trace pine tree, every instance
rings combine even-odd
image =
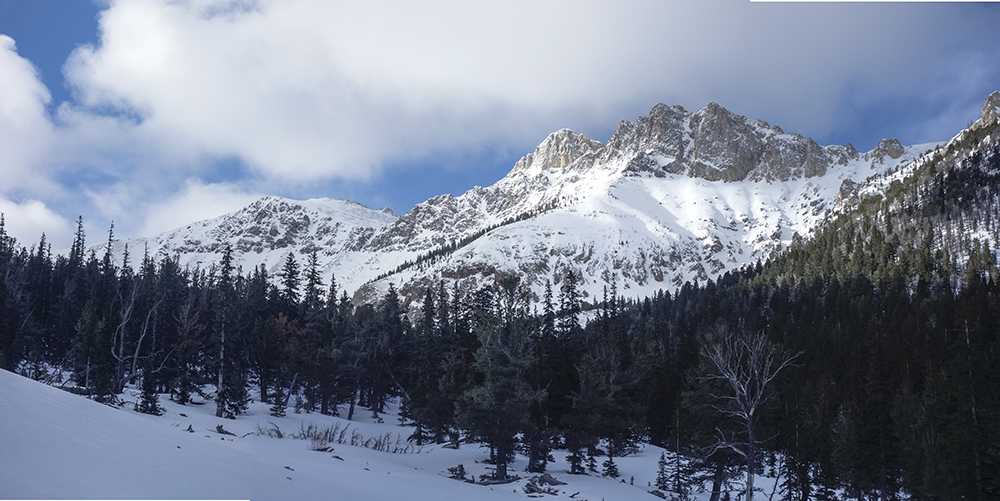
[[[85,233],[83,223],[82,216],[78,216],[76,233],[71,248],[69,258],[69,263],[71,267],[76,268],[80,267],[84,264],[85,246]]]
[[[159,403],[159,395],[156,390],[156,383],[152,373],[152,357],[147,357],[142,377],[140,401],[136,403],[135,411],[147,414],[156,415],[163,415],[163,410]]]
[[[565,460],[570,466],[569,474],[585,474],[584,462],[585,458],[581,448],[576,447],[574,448],[570,448],[570,454],[566,456]]]
[[[560,308],[558,314],[558,330],[561,336],[566,337],[580,330],[580,316],[581,312],[580,297],[578,289],[578,284],[579,278],[574,270],[568,270],[563,277],[563,282],[560,292]]]
[[[299,300],[299,287],[300,283],[299,266],[295,258],[294,254],[290,252],[287,256],[280,275],[282,288],[281,291],[282,298],[285,304],[285,311],[289,313],[293,312],[298,304]]]
[[[314,309],[318,309],[322,307],[322,297],[321,293],[322,279],[320,275],[318,257],[318,251],[314,248],[310,253],[305,276],[306,282],[303,300],[303,305],[307,310]]]
[[[496,465],[495,480],[504,480],[507,476],[507,468],[515,455],[518,434],[524,431],[528,423],[530,406],[541,396],[525,381],[525,372],[530,362],[527,304],[527,289],[521,286],[519,277],[508,276],[502,278],[491,291],[480,295],[474,321],[480,347],[476,353],[475,369],[479,372],[481,382],[466,391],[459,403],[458,419],[470,435],[484,441],[494,449]]]
[[[668,491],[670,487],[670,480],[668,470],[668,463],[664,452],[661,452],[661,455],[657,463],[658,464],[657,475],[655,482],[656,488],[662,491]]]
[[[276,328],[276,304],[268,295],[272,288],[266,268],[263,264],[254,268],[247,282],[246,299],[246,307],[248,311],[249,337],[249,364],[257,380],[261,403],[271,402],[274,396],[269,393],[271,387],[281,387],[279,379],[282,366],[286,364],[286,346],[280,330]]]
[[[270,415],[274,417],[285,417],[287,404],[284,390],[279,383],[275,390],[273,397],[273,403],[269,410],[270,410]]]
[[[555,315],[553,303],[553,295],[550,281],[546,279],[543,300],[543,310],[542,335],[543,338],[553,338],[555,335]]]
[[[238,306],[239,298],[233,264],[232,249],[227,244],[220,261],[218,278],[215,282],[216,292],[213,300],[215,317],[214,321],[215,339],[218,351],[218,356],[216,361],[217,383],[216,399],[217,403],[216,416],[233,419],[247,409],[250,399],[245,368],[243,362],[245,358],[245,348],[241,331],[237,329],[240,311]]]
[[[8,279],[13,251],[13,239],[6,234],[4,215],[0,212],[0,369],[13,370],[20,361],[20,357],[17,353],[16,342],[16,320],[13,314],[13,295],[9,289]]]
[[[431,288],[426,288],[424,296],[421,321],[418,326],[417,353],[405,404],[404,416],[414,420],[415,431],[409,438],[421,446],[430,436],[441,437],[448,418],[442,411],[447,412],[449,407],[440,396],[439,382],[442,376],[441,339],[437,327],[436,315],[438,310],[435,306],[434,296]]]
[[[400,306],[400,298],[394,286],[391,284],[381,303],[377,314],[365,328],[364,338],[366,362],[367,400],[373,416],[376,420],[380,419],[378,415],[385,412],[384,406],[389,397],[396,395],[399,389],[396,371],[398,367],[402,367],[412,350],[408,350],[408,322],[404,322],[404,316]]]
[[[606,477],[617,478],[620,476],[619,469],[614,461],[613,456],[609,455],[607,460],[602,463],[603,470],[602,471],[602,475]]]

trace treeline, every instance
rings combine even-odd
[[[998,365],[999,287],[990,272],[966,273],[958,289],[934,261],[914,281],[898,267],[862,266],[852,271],[853,252],[819,274],[815,258],[829,239],[820,238],[779,260],[627,305],[611,289],[584,326],[576,276],[569,273],[534,306],[518,276],[505,276],[494,285],[464,295],[441,284],[425,291],[420,318],[408,319],[393,288],[379,304],[354,307],[334,283],[320,284],[315,254],[301,267],[292,254],[274,281],[262,267],[245,274],[233,267],[230,252],[211,269],[185,269],[169,258],[156,263],[144,255],[136,271],[113,265],[109,256],[84,255],[82,223],[69,257],[51,257],[46,241],[26,250],[0,231],[2,362],[5,368],[44,381],[63,369],[72,376],[65,388],[114,405],[129,382],[143,389],[136,411],[159,413],[159,394],[185,404],[197,391],[216,401],[218,416],[238,417],[252,397],[272,404],[271,412],[343,412],[349,420],[362,408],[378,417],[390,399],[399,398],[416,444],[473,441],[489,444],[497,478],[503,478],[515,452],[527,455],[529,471],[542,472],[552,460],[566,464],[572,473],[618,474],[614,460],[648,441],[677,452],[686,460],[669,463],[662,487],[680,498],[707,481],[720,496],[746,472],[749,452],[750,472],[779,474],[781,499],[894,498],[903,493],[918,499],[990,499],[1000,493],[1000,369]],[[733,395],[708,354],[728,340],[749,337],[760,332],[791,364],[772,381],[750,423],[733,418]],[[854,252],[878,253],[878,248],[862,246]]]
[[[315,252],[301,265],[291,253],[276,278],[263,269],[239,270],[228,249],[219,264],[206,269],[181,267],[175,259],[140,258],[136,270],[85,250],[82,220],[68,256],[53,256],[45,239],[27,249],[0,231],[0,366],[115,405],[126,383],[143,389],[135,410],[158,414],[160,394],[184,404],[198,391],[216,402],[218,416],[237,417],[252,398],[272,404],[271,414],[282,415],[289,406],[300,412],[383,414],[387,401],[399,398],[415,444],[472,441],[488,444],[496,480],[502,480],[516,452],[526,455],[530,472],[542,472],[555,460],[573,472],[617,475],[616,459],[649,442],[678,453],[662,460],[656,487],[680,500],[699,486],[712,485],[713,500],[753,485],[753,475],[767,472],[780,478],[773,497],[784,499],[998,499],[1000,493],[1000,271],[990,244],[998,223],[982,214],[997,208],[1000,152],[996,144],[978,153],[937,157],[917,176],[823,227],[814,237],[769,262],[633,302],[623,302],[612,286],[583,323],[577,275],[554,276],[537,305],[517,275],[500,276],[495,284],[475,291],[449,290],[441,283],[424,291],[419,316],[410,319],[392,287],[378,304],[354,306],[335,282],[321,283]]]
[[[529,219],[553,210],[558,207],[559,199],[553,199],[542,204],[530,211],[526,211],[510,217],[500,222],[482,228],[466,236],[435,248],[419,255],[412,261],[408,260],[391,270],[380,274],[369,282],[376,282],[416,266],[422,271],[428,266],[436,263],[492,231],[496,229]]]
[[[226,249],[219,263],[206,269],[181,267],[174,257],[155,262],[145,253],[134,271],[127,248],[121,267],[115,265],[110,254],[87,253],[81,220],[69,256],[53,256],[44,237],[29,250],[6,235],[0,220],[0,363],[5,368],[115,406],[128,383],[142,388],[136,411],[159,414],[161,394],[184,405],[197,393],[216,402],[217,416],[235,418],[245,411],[252,397],[272,405],[271,414],[282,416],[287,408],[353,417],[360,407],[378,417],[390,399],[401,398],[404,417],[415,427],[411,439],[417,443],[479,441],[490,444],[497,479],[507,478],[506,467],[518,450],[530,453],[533,471],[543,471],[555,448],[569,448],[574,470],[582,473],[600,452],[599,441],[607,441],[609,455],[627,454],[644,436],[641,407],[631,400],[644,391],[628,331],[614,292],[601,311],[605,331],[583,329],[576,274],[561,276],[557,299],[548,288],[541,313],[531,311],[530,292],[516,276],[505,277],[496,284],[464,295],[443,285],[425,291],[420,318],[407,318],[395,289],[390,288],[379,304],[354,306],[334,282],[321,284],[315,252],[301,265],[290,253],[277,277],[270,277],[263,266],[246,273],[234,267],[231,249]]]
[[[743,274],[737,287],[749,307],[726,307],[754,326],[788,349],[803,353],[779,385],[782,415],[770,418],[795,426],[778,425],[775,442],[790,468],[787,485],[802,496],[829,497],[838,489],[856,498],[895,499],[902,492],[916,499],[995,499],[1000,497],[1000,321],[1000,274],[995,247],[1000,235],[996,219],[1000,194],[1000,150],[996,124],[971,132],[945,150],[937,152],[913,177],[894,183],[885,194],[824,225],[810,241],[792,247],[768,265]]]

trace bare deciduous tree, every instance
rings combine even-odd
[[[714,370],[705,378],[719,380],[731,391],[726,394],[712,395],[722,404],[715,406],[718,411],[739,421],[746,435],[746,448],[742,449],[732,441],[724,441],[719,446],[728,448],[745,458],[747,466],[746,501],[752,501],[757,439],[755,433],[755,426],[758,415],[756,411],[764,405],[769,397],[767,387],[783,369],[789,366],[802,352],[790,356],[778,345],[769,341],[764,333],[744,333],[724,331],[718,333],[716,341],[705,346],[703,353]]]

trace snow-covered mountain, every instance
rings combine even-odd
[[[321,270],[327,278],[350,262],[372,237],[400,218],[390,209],[373,210],[355,202],[336,199],[291,200],[278,197],[265,197],[238,211],[215,218],[201,221],[151,237],[114,241],[114,254],[121,264],[126,244],[131,256],[130,261],[133,267],[146,249],[156,262],[165,257],[179,256],[182,265],[208,267],[219,260],[226,245],[231,245],[236,263],[245,272],[262,264],[271,272],[276,272],[284,262],[289,252],[293,252],[300,263],[304,263],[304,257],[315,249],[320,259]],[[94,245],[99,255],[104,252],[107,243]]]
[[[116,243],[117,256],[127,242],[134,256],[146,246],[156,256],[179,255],[183,265],[216,262],[226,244],[232,245],[237,261],[244,269],[263,264],[276,273],[291,251],[302,264],[310,251],[317,248],[325,278],[335,273],[338,284],[362,302],[376,300],[393,283],[407,299],[421,297],[424,288],[441,280],[468,289],[488,283],[500,273],[517,272],[539,295],[548,279],[557,284],[568,269],[581,273],[584,298],[597,299],[613,282],[621,294],[636,298],[663,289],[672,290],[687,281],[705,281],[729,270],[774,256],[798,238],[807,236],[841,198],[850,196],[866,179],[895,170],[936,145],[903,146],[895,139],[882,140],[872,151],[860,153],[851,145],[820,146],[812,140],[758,120],[751,120],[712,103],[692,113],[679,106],[658,105],[634,122],[622,121],[606,145],[566,129],[552,133],[531,153],[519,160],[508,175],[490,187],[475,187],[460,196],[442,195],[423,202],[403,216],[341,200],[319,199],[300,201],[268,197],[236,212],[148,238]]]

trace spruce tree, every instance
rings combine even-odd
[[[568,270],[563,277],[563,282],[560,291],[560,302],[558,316],[559,318],[557,327],[561,336],[568,336],[580,330],[580,317],[581,311],[580,296],[578,288],[579,278],[574,270]]]
[[[668,470],[668,463],[664,452],[661,452],[661,455],[657,463],[658,467],[655,483],[656,488],[662,491],[668,491],[670,486],[670,480]]]
[[[305,277],[306,282],[303,297],[303,305],[306,310],[321,308],[323,300],[321,288],[322,286],[322,278],[319,271],[318,252],[315,248],[309,254]]]
[[[523,432],[527,426],[530,406],[541,396],[526,383],[525,372],[530,363],[527,289],[521,286],[518,276],[506,276],[501,279],[494,288],[479,297],[474,328],[480,342],[475,364],[481,382],[466,391],[459,403],[459,420],[472,436],[482,440],[494,449],[496,465],[495,480],[506,480],[508,466],[513,459],[518,442],[518,434]]]
[[[215,340],[217,351],[216,368],[217,384],[216,399],[217,403],[216,416],[233,419],[247,409],[250,400],[246,370],[243,362],[246,358],[245,347],[239,327],[239,297],[236,285],[236,280],[231,247],[226,245],[220,262],[218,277],[215,282],[215,294],[213,299]]]
[[[433,290],[429,287],[425,290],[421,321],[417,329],[418,337],[416,358],[404,408],[404,416],[414,421],[415,431],[409,438],[421,446],[431,435],[438,437],[443,435],[443,429],[448,418],[440,412],[450,410],[441,397],[439,387],[441,376],[441,340],[436,324],[437,309],[435,306]]]
[[[274,417],[285,417],[286,413],[286,400],[284,390],[280,384],[278,384],[273,394],[273,403],[269,410],[270,410],[270,415]]]
[[[139,402],[137,402],[135,410],[142,413],[154,415],[163,415],[163,410],[159,403],[159,395],[156,390],[156,381],[152,374],[153,370],[152,361],[151,357],[147,357],[143,373],[141,387],[141,394]]]
[[[20,357],[16,352],[16,335],[17,331],[16,320],[13,315],[14,309],[13,300],[14,296],[9,289],[8,282],[9,271],[13,254],[13,239],[6,234],[4,215],[0,212],[0,369],[13,370],[20,361]]]
[[[606,477],[617,478],[621,475],[616,464],[613,458],[609,453],[608,459],[602,463],[602,475]]]
[[[281,280],[281,296],[285,304],[285,309],[286,313],[290,313],[294,311],[299,301],[299,289],[300,283],[299,266],[295,258],[294,254],[290,252],[287,256],[285,262],[279,275]]]

